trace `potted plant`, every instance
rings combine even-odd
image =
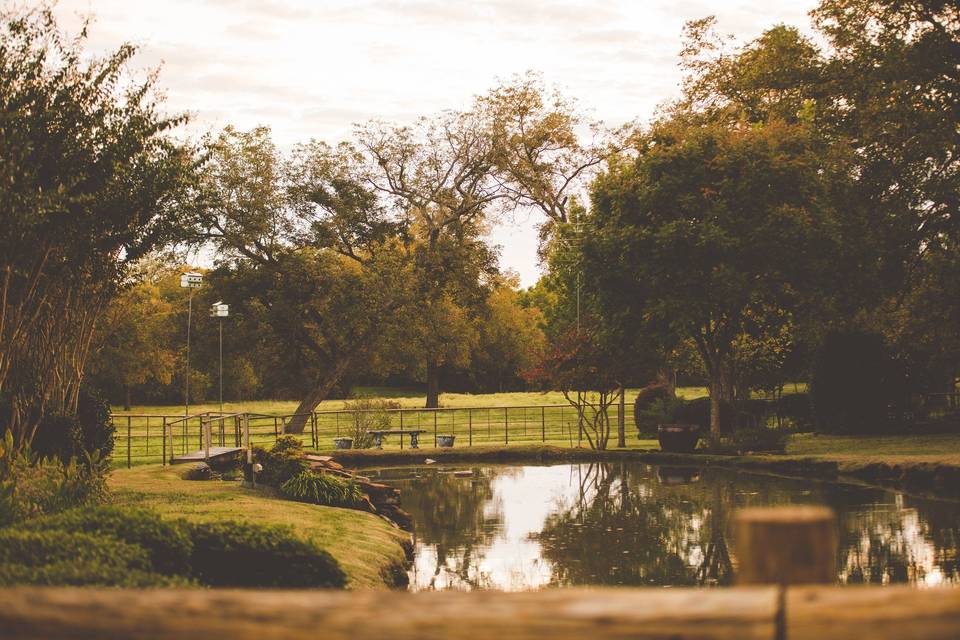
[[[351,449],[353,444],[353,438],[347,437],[339,437],[334,439],[334,449]]]
[[[666,452],[679,453],[692,453],[696,448],[699,439],[700,431],[700,426],[696,424],[674,423],[676,424],[662,424],[658,425],[658,438],[661,450]]]

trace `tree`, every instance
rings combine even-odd
[[[126,44],[107,57],[89,59],[83,50],[86,32],[69,41],[59,31],[49,8],[37,11],[4,16],[0,25],[0,101],[4,113],[0,136],[0,287],[0,390],[6,415],[4,427],[14,432],[17,446],[29,445],[45,413],[73,415],[97,320],[122,283],[129,264],[176,236],[179,215],[190,200],[195,164],[193,149],[168,135],[184,118],[160,115],[154,73],[141,81],[127,81],[127,70],[137,48]]]
[[[583,238],[584,274],[612,315],[631,318],[641,334],[655,336],[664,351],[686,339],[694,343],[710,385],[712,438],[718,439],[720,401],[733,399],[737,381],[737,345],[745,337],[762,342],[778,334],[785,316],[775,310],[797,308],[809,299],[830,248],[830,211],[825,191],[830,184],[820,160],[821,143],[806,125],[772,122],[761,126],[693,125],[664,121],[645,138],[635,160],[614,161],[594,185],[589,222],[593,231]]]

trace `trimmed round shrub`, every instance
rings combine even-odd
[[[157,513],[144,509],[106,505],[87,509],[75,509],[58,514],[34,519],[21,524],[17,528],[26,531],[49,531],[56,530],[72,533],[81,533],[110,538],[145,549],[149,559],[148,570],[168,575],[189,575],[192,550],[192,542],[187,532],[178,523],[164,520]]]
[[[665,422],[657,420],[661,412],[656,410],[658,406],[668,406],[675,397],[664,384],[653,384],[640,389],[635,399],[633,408],[635,424],[640,434],[647,434],[656,433],[657,425]]]
[[[97,586],[115,586],[132,587],[189,585],[186,578],[161,575],[150,571],[150,560],[146,550],[136,545],[126,543],[110,536],[59,530],[38,531],[14,529],[0,530],[0,585],[30,584],[34,585]]]
[[[356,483],[345,480],[330,474],[307,471],[295,476],[280,486],[280,493],[289,499],[321,505],[351,508],[361,505],[364,501],[364,495]]]
[[[258,481],[271,486],[279,488],[282,484],[295,476],[308,470],[310,464],[305,460],[301,442],[291,436],[282,436],[270,451],[256,446],[253,451],[255,462],[260,463],[263,469],[258,476]]]
[[[216,587],[344,587],[347,578],[334,557],[314,544],[301,539],[288,527],[237,522],[216,522],[212,523],[183,523],[190,531],[193,542],[192,566],[195,576],[204,584]]]
[[[700,425],[703,434],[709,433],[711,404],[709,397],[702,397],[680,403],[675,409],[673,417],[675,423],[694,424]],[[721,401],[720,412],[720,428],[722,433],[728,433],[732,431],[734,412],[729,403]]]
[[[888,400],[890,396],[888,382],[893,368],[883,340],[880,335],[858,331],[835,331],[826,336],[815,358],[811,383],[811,397],[814,416],[818,429],[825,432],[843,434],[860,434],[882,432],[886,429]]]

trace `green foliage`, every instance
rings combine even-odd
[[[358,449],[370,448],[373,444],[373,435],[368,432],[372,430],[383,430],[390,429],[393,410],[401,408],[398,402],[390,400],[360,397],[344,403],[344,410],[351,412],[352,428],[349,435],[353,438],[353,448]]]
[[[258,525],[234,522],[184,523],[189,530],[194,546],[191,563],[196,577],[204,584],[216,587],[288,587],[297,588],[344,587],[346,578],[345,574],[330,554],[311,543],[300,539],[290,527]]]
[[[57,458],[35,458],[28,449],[18,451],[15,447],[12,434],[8,431],[0,445],[0,526],[20,521],[30,517],[58,512],[72,507],[100,502],[106,498],[108,492],[106,480],[110,469],[109,460],[99,458],[97,453],[87,455],[81,464],[76,458],[65,464]]]
[[[646,435],[655,434],[657,425],[666,422],[660,419],[664,413],[668,412],[668,406],[675,397],[665,385],[659,384],[653,384],[640,389],[634,402],[634,421],[639,434]]]
[[[291,478],[281,485],[280,490],[285,497],[297,501],[329,506],[351,508],[356,508],[364,504],[364,495],[355,482],[342,479],[331,474],[306,471]]]
[[[838,331],[827,334],[816,356],[811,383],[812,406],[818,429],[828,433],[867,434],[886,431],[888,405],[894,396],[890,394],[897,385],[891,385],[892,364],[882,337],[876,334],[853,331]]]
[[[135,544],[129,544],[111,536],[61,530],[36,530],[0,529],[0,585],[34,584],[38,585],[101,586],[139,587],[156,586],[177,586],[189,583],[184,577],[165,575],[151,571],[150,559],[145,549]]]
[[[770,453],[783,453],[792,432],[788,429],[778,429],[761,426],[736,429],[725,443],[737,453],[759,452]]]
[[[162,519],[159,515],[146,509],[108,505],[102,505],[93,508],[73,509],[59,514],[32,519],[16,526],[18,530],[43,532],[48,531],[89,534],[99,538],[111,539],[139,547],[146,551],[149,561],[148,570],[167,575],[189,575],[193,543],[182,526]]]
[[[253,447],[254,462],[261,464],[263,468],[258,477],[258,481],[274,487],[279,487],[291,478],[309,469],[309,465],[304,457],[303,446],[299,439],[292,436],[281,436],[270,451],[259,447]]]
[[[30,449],[37,455],[45,457],[56,457],[65,462],[74,458],[83,459],[88,454],[94,454],[100,458],[107,458],[112,452],[115,442],[114,438],[115,428],[111,420],[111,406],[100,394],[82,387],[78,401],[76,415],[47,415],[41,420]]]

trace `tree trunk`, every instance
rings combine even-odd
[[[284,432],[291,434],[302,434],[311,415],[318,405],[328,396],[331,391],[339,382],[350,365],[350,359],[346,358],[335,365],[328,375],[320,379],[315,386],[301,401],[290,420],[286,424]]]
[[[721,399],[721,386],[719,382],[711,380],[709,385],[710,407],[710,436],[711,444],[715,446],[719,444],[720,440],[720,421]]]
[[[427,360],[426,377],[427,387],[425,408],[439,408],[440,383],[438,366],[434,362]]]

